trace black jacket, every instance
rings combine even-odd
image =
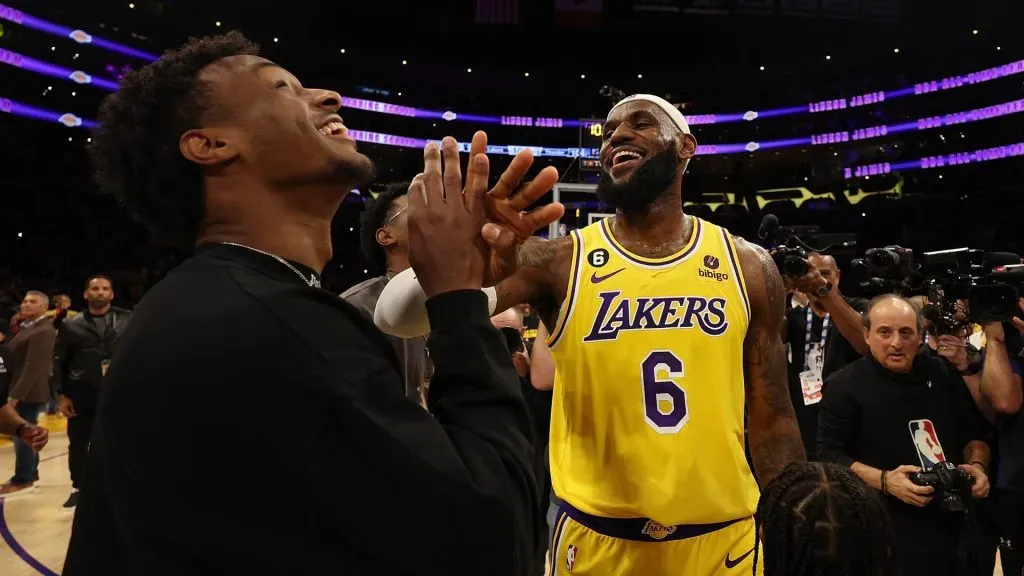
[[[52,380],[54,394],[64,394],[71,396],[82,394],[96,394],[102,381],[101,362],[112,358],[118,340],[127,327],[131,317],[131,312],[123,309],[112,307],[107,315],[100,317],[93,316],[87,311],[65,319],[60,327],[54,350]]]
[[[430,413],[406,399],[397,359],[388,341],[361,312],[334,294],[307,286],[293,271],[273,258],[235,246],[204,247],[146,294],[119,346],[101,389],[85,481],[74,520],[63,576],[303,575],[307,574],[523,576],[537,554],[536,530],[544,530],[533,467],[532,424],[505,340],[489,321],[486,296],[479,289],[441,294],[426,301],[431,326],[430,349],[436,365],[428,396]],[[246,416],[243,423],[226,423],[208,413],[226,408]],[[287,504],[267,503],[267,482],[287,492]],[[314,271],[293,262],[307,277]]]

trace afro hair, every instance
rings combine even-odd
[[[370,263],[380,271],[385,271],[387,267],[387,261],[384,249],[376,240],[376,232],[393,214],[393,206],[395,199],[407,195],[410,182],[399,182],[390,184],[375,198],[368,201],[360,217],[360,243],[361,251]]]
[[[118,91],[106,97],[100,107],[99,122],[89,151],[96,170],[96,180],[101,189],[117,198],[135,218],[149,229],[155,241],[186,249],[193,248],[203,214],[203,181],[200,167],[184,158],[179,149],[179,138],[187,130],[201,126],[212,110],[209,87],[197,78],[203,68],[225,57],[258,54],[258,47],[237,31],[221,35],[191,39],[178,49],[168,51],[156,61],[127,76]]]

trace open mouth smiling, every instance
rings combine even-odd
[[[614,174],[621,173],[632,169],[639,165],[647,154],[641,149],[635,147],[625,146],[616,148],[610,155],[609,164],[610,171]]]
[[[347,140],[353,140],[348,134],[348,130],[341,120],[339,116],[333,116],[328,118],[324,123],[319,126],[318,132],[326,137],[331,138]]]

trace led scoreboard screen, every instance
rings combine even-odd
[[[603,141],[603,129],[604,119],[581,119],[580,124],[579,148],[585,148],[600,149]],[[590,172],[595,172],[600,171],[600,160],[596,157],[592,158],[580,158],[580,167],[581,171]]]

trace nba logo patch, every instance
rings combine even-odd
[[[566,554],[566,563],[567,571],[571,573],[573,569],[576,560],[577,554],[577,546],[570,544],[568,547]]]
[[[932,421],[928,419],[909,421],[909,428],[914,445],[918,454],[922,469],[929,470],[941,462],[945,461],[944,451],[939,440],[935,427]]]

